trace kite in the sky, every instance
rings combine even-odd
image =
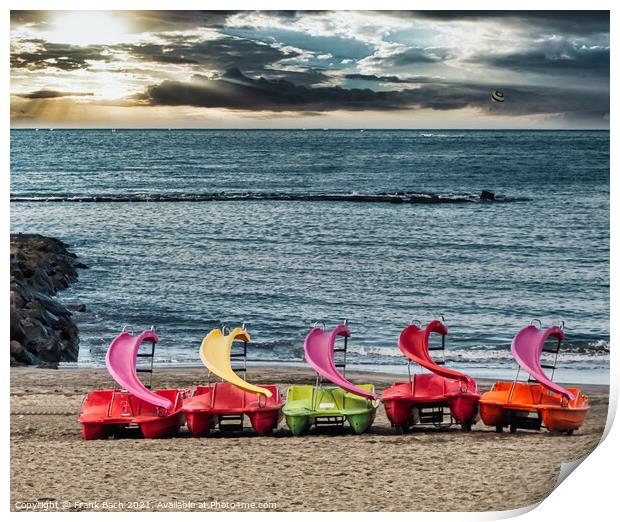
[[[491,92],[491,97],[494,101],[499,102],[503,102],[504,100],[504,95],[501,91],[497,90],[495,90]]]

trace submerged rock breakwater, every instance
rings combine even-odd
[[[506,203],[528,201],[527,197],[497,196],[492,192],[484,190],[479,194],[442,194],[406,192],[363,194],[354,193],[346,194],[312,193],[303,194],[291,193],[268,193],[264,192],[246,193],[193,193],[185,194],[179,193],[165,194],[151,193],[119,194],[66,194],[62,195],[42,194],[14,194],[10,197],[12,202],[74,202],[97,203],[182,202],[235,201],[291,201],[314,202],[343,202],[409,204],[447,204],[470,203]]]

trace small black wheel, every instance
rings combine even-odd
[[[406,431],[406,427],[402,425],[398,425],[397,427],[396,425],[396,433],[399,435],[404,435]]]
[[[566,433],[569,436],[573,435],[574,431],[574,429],[569,429],[571,430],[567,430]]]
[[[472,423],[462,423],[461,426],[462,431],[465,432],[471,432],[472,425],[470,424]]]
[[[517,431],[517,426],[513,425],[510,425],[510,433],[516,433]]]
[[[495,430],[497,434],[498,433],[503,433],[503,426],[496,426]]]

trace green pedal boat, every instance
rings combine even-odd
[[[293,435],[299,435],[309,431],[311,427],[343,426],[347,421],[356,434],[364,433],[373,423],[378,405],[378,399],[372,384],[364,384],[357,386],[348,381],[337,369],[334,360],[334,351],[346,352],[346,343],[351,334],[345,322],[329,332],[315,326],[307,335],[304,346],[305,359],[317,373],[317,382],[315,386],[309,385],[291,386],[288,390],[287,401],[283,408],[287,424]],[[345,347],[335,350],[335,343],[338,336],[344,337]],[[324,378],[337,386],[321,386],[321,378]]]

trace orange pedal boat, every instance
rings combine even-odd
[[[491,391],[484,393],[480,400],[480,414],[484,424],[496,427],[496,432],[501,432],[508,426],[513,434],[518,429],[531,429],[538,430],[543,426],[550,431],[571,434],[583,424],[589,410],[588,397],[577,388],[564,388],[556,383],[545,375],[543,368],[555,369],[555,361],[553,365],[541,364],[540,358],[543,352],[554,353],[556,359],[565,335],[562,326],[552,326],[544,330],[530,324],[518,332],[511,345],[511,351],[519,366],[517,376],[513,382],[500,381],[495,383]],[[530,375],[528,382],[519,382],[518,379],[521,368]],[[558,340],[553,348],[545,348],[545,342],[550,338]]]

